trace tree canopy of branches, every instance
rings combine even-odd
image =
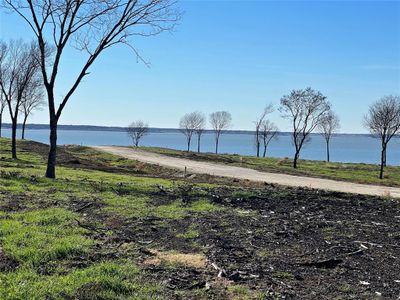
[[[22,131],[21,138],[25,140],[25,135],[26,123],[29,116],[32,115],[33,111],[42,109],[45,105],[42,81],[37,78],[29,84],[29,87],[25,90],[21,104],[20,109],[23,115]]]
[[[199,139],[204,129],[204,125],[205,121],[204,116],[199,112],[193,112],[191,113],[185,114],[181,119],[179,125],[181,132],[185,135],[187,143],[187,151],[190,151],[190,146],[193,134],[195,133],[199,134],[200,132]],[[198,140],[199,144],[200,140]]]
[[[389,95],[383,97],[379,100],[371,105],[367,114],[364,118],[364,126],[369,130],[371,134],[380,139],[381,143],[381,159],[379,179],[383,179],[384,167],[386,164],[386,158],[387,146],[390,141],[396,134],[400,133],[400,97],[398,96]]]
[[[282,97],[280,101],[280,107],[279,109],[283,116],[291,121],[292,125],[292,142],[295,148],[295,151],[293,163],[293,167],[297,169],[297,164],[301,149],[310,139],[310,135],[322,121],[323,117],[330,109],[330,105],[325,96],[321,92],[313,90],[313,89],[309,87],[303,90],[292,90],[289,94]]]
[[[215,136],[215,151],[216,155],[218,153],[218,149],[220,137],[223,132],[231,126],[232,118],[230,113],[225,111],[218,111],[210,114],[210,124],[212,129],[213,129]]]
[[[0,87],[7,104],[12,124],[12,156],[15,160],[17,157],[16,146],[16,134],[18,118],[18,114],[24,101],[24,97],[28,94],[32,92],[33,87],[38,78],[40,70],[37,58],[38,58],[38,49],[34,43],[28,44],[19,40],[17,41],[11,41],[8,45],[4,42],[0,42]]]
[[[127,132],[133,143],[135,147],[138,147],[140,142],[141,138],[148,134],[149,130],[149,124],[139,120],[140,121],[135,121],[130,124],[127,128]]]
[[[318,126],[319,131],[325,140],[326,144],[326,148],[327,162],[330,162],[330,141],[334,133],[336,133],[340,128],[340,120],[338,116],[331,110],[323,116],[319,125]]]
[[[254,121],[255,127],[255,138],[256,154],[258,158],[260,155],[260,148],[263,137],[262,132],[262,126],[265,119],[268,114],[274,111],[273,105],[272,104],[268,104],[264,109],[262,113],[256,121]]]
[[[129,46],[140,60],[144,61],[133,44],[133,38],[153,36],[167,30],[172,30],[181,15],[174,1],[168,0],[56,0],[49,1],[45,0],[4,0],[4,6],[19,15],[28,25],[36,37],[40,51],[39,60],[44,84],[46,92],[50,119],[50,145],[46,173],[46,177],[55,178],[57,131],[58,122],[65,106],[80,84],[83,78],[87,76],[92,65],[104,51],[118,44],[123,44]],[[62,93],[55,91],[60,72],[60,65],[63,59],[65,51],[70,46],[88,55],[79,56],[83,61],[82,65],[76,71],[76,77],[60,99],[55,96]]]
[[[261,123],[260,134],[262,138],[264,151],[263,149],[263,157],[266,157],[267,149],[267,148],[269,144],[273,139],[277,139],[278,129],[276,125],[272,122],[269,120],[265,120]]]

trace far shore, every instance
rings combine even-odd
[[[112,126],[84,125],[58,125],[58,130],[95,131],[105,131],[126,132],[127,128],[128,127]],[[181,133],[181,130],[177,128],[165,128],[149,127],[149,133]],[[49,130],[49,124],[27,124],[25,129],[36,130]],[[227,130],[223,133],[230,134],[246,134],[253,135],[255,132],[252,130]],[[335,136],[368,136],[373,137],[370,133],[336,133]],[[2,129],[11,129],[11,123],[2,123]],[[291,132],[285,132],[283,131],[278,133],[279,135],[284,136],[291,135]],[[207,134],[212,134],[213,130],[207,129],[203,132]],[[22,130],[22,124],[18,124],[17,128]],[[320,135],[317,133],[311,133],[311,135]]]

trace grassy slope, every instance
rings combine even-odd
[[[150,178],[145,175],[156,171],[152,167],[103,153],[97,152],[85,147],[73,146],[62,150],[74,155],[71,163],[77,163],[76,167],[57,167],[58,179],[54,181],[43,177],[45,162],[43,155],[20,149],[36,148],[37,144],[19,141],[18,161],[11,160],[9,139],[0,139],[0,299],[161,299],[173,297],[171,292],[141,269],[138,264],[140,244],[131,243],[120,249],[121,242],[112,230],[102,231],[103,224],[95,218],[106,218],[106,222],[120,222],[126,218],[155,218],[161,220],[172,220],[190,215],[221,210],[218,206],[200,198],[189,205],[183,205],[181,200],[159,205],[151,203],[149,195],[158,191],[157,185],[179,189],[179,182],[156,178]],[[86,202],[97,208],[94,220],[79,208],[85,207]],[[86,168],[91,161],[93,168],[109,168],[112,173],[80,168]],[[196,231],[181,232],[182,238],[191,238]],[[182,266],[173,261],[169,266],[173,268]],[[68,164],[68,158],[63,157],[60,164]],[[247,294],[246,290],[241,290],[241,294]],[[137,173],[140,177],[131,174]]]
[[[370,164],[342,163],[329,163],[321,161],[300,160],[298,169],[292,169],[292,160],[287,158],[282,159],[278,158],[259,158],[251,156],[244,156],[224,154],[217,155],[210,153],[200,153],[180,151],[171,149],[152,147],[140,147],[144,150],[176,157],[188,158],[197,160],[206,161],[255,169],[260,171],[284,173],[288,174],[327,178],[331,179],[355,182],[358,183],[383,185],[392,186],[400,186],[400,167],[396,167],[390,166],[385,168],[385,177],[382,181],[378,178],[379,170],[379,166]]]
[[[44,179],[46,147],[29,142],[19,142],[19,161],[10,159],[9,140],[0,139],[0,299],[266,299],[281,298],[286,295],[288,299],[306,298],[311,292],[326,296],[326,290],[341,297],[370,298],[376,289],[391,297],[398,291],[390,285],[383,287],[381,282],[392,282],[397,269],[389,258],[400,255],[390,246],[371,249],[371,260],[360,258],[349,260],[349,276],[337,277],[338,271],[298,266],[299,259],[318,260],[337,254],[331,252],[345,245],[348,252],[359,249],[353,244],[355,239],[379,243],[395,244],[397,229],[393,215],[400,208],[395,202],[383,201],[381,205],[374,197],[361,197],[356,199],[352,196],[266,186],[263,191],[239,189],[230,186],[205,183],[192,184],[175,179],[171,181],[168,171],[93,150],[85,147],[73,146],[61,149],[57,180]],[[262,274],[263,277],[234,281],[236,270],[244,270],[251,274]],[[217,271],[206,260],[222,265],[231,279],[217,280]],[[365,270],[377,271],[369,275],[373,284],[367,291],[358,281],[365,279]],[[388,225],[374,232],[369,220]],[[357,231],[361,224],[367,224],[361,233]],[[372,268],[368,261],[374,261],[379,267]],[[205,288],[205,282],[211,283],[212,289]],[[315,249],[322,256],[316,259]],[[379,276],[383,276],[385,280],[374,280]],[[324,221],[323,215],[333,218]],[[299,214],[303,208],[307,213]],[[165,194],[160,187],[169,191]]]

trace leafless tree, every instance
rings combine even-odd
[[[369,130],[371,134],[380,139],[381,143],[381,156],[380,173],[379,178],[383,180],[384,167],[386,164],[386,158],[387,146],[390,141],[396,134],[400,133],[400,96],[389,95],[381,98],[381,99],[371,105],[367,114],[364,118],[364,126]]]
[[[7,105],[7,103],[4,95],[3,94],[1,87],[0,89],[0,137],[2,137],[2,119],[4,110]]]
[[[18,116],[20,110],[26,94],[32,86],[32,82],[36,81],[39,74],[40,70],[37,58],[38,56],[38,50],[34,43],[28,44],[20,41],[12,41],[8,44],[1,42],[0,49],[0,88],[1,88],[8,107],[12,125],[12,156],[15,160],[17,157],[16,144],[16,136]]]
[[[92,65],[104,51],[118,44],[124,44],[131,48],[139,60],[147,64],[142,58],[133,44],[133,38],[153,36],[167,30],[172,30],[180,16],[180,12],[176,8],[175,0],[54,0],[50,1],[42,0],[3,0],[5,7],[17,13],[28,25],[36,37],[40,51],[40,62],[43,80],[46,91],[50,120],[50,147],[47,164],[46,177],[55,178],[57,135],[57,125],[63,110],[65,106],[80,84],[83,78],[87,76]],[[81,67],[76,70],[77,77],[59,100],[54,96],[62,93],[55,91],[60,73],[60,67],[68,45],[87,54],[79,56],[84,61]]]
[[[323,117],[330,109],[330,105],[325,96],[321,92],[313,90],[313,89],[309,87],[303,90],[292,90],[289,94],[282,97],[280,101],[280,111],[283,115],[283,117],[289,119],[292,124],[292,141],[295,147],[295,151],[293,163],[293,167],[297,169],[297,164],[301,149],[306,143],[310,141],[310,135],[322,121]]]
[[[141,138],[148,134],[149,130],[149,124],[142,121],[133,121],[127,128],[127,132],[133,143],[135,147],[138,147],[140,142]]]
[[[33,111],[42,109],[45,105],[42,81],[38,78],[37,78],[31,82],[28,87],[24,92],[23,98],[21,103],[20,110],[23,115],[22,131],[21,138],[25,140],[25,135],[26,123],[28,118],[33,112]]]
[[[200,131],[200,137],[204,127],[202,127],[202,121],[204,124],[204,120],[202,114],[198,112],[193,112],[191,113],[185,114],[181,119],[179,125],[180,131],[185,135],[187,143],[187,151],[190,151],[190,146],[192,138],[194,133],[199,133],[199,129]]]
[[[263,157],[266,157],[267,149],[267,148],[269,144],[273,139],[277,139],[278,129],[276,125],[272,122],[268,120],[264,120],[261,125],[261,138],[262,136],[264,150],[263,151]]]
[[[338,116],[331,110],[325,114],[322,118],[320,123],[318,126],[319,131],[325,140],[326,144],[326,148],[327,162],[330,162],[330,142],[333,135],[335,133],[340,129],[340,120]]]
[[[231,126],[231,124],[232,118],[230,113],[225,111],[218,111],[210,114],[210,124],[214,132],[215,136],[215,153],[217,154],[218,152],[219,140],[222,133]]]
[[[256,154],[258,158],[260,155],[260,148],[263,136],[262,133],[262,126],[265,119],[267,115],[274,111],[273,105],[271,104],[267,104],[262,113],[256,121],[254,121],[255,127],[255,138]]]
[[[197,150],[199,154],[200,152],[201,146],[200,148],[201,141],[201,137],[204,132],[206,125],[206,118],[204,114],[199,112],[196,112],[197,116],[197,122],[195,132],[197,135]]]

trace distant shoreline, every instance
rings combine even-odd
[[[121,132],[125,132],[127,128],[126,127],[112,126],[107,126],[85,125],[58,125],[59,130],[66,130],[74,131],[72,130],[81,131],[104,131]],[[150,128],[149,131],[151,133],[180,133],[180,129],[176,128]],[[50,125],[46,124],[27,124],[25,129],[38,130],[48,130]],[[225,133],[228,134],[248,134],[250,135],[254,134],[254,131],[248,130],[226,130]],[[351,135],[360,136],[371,136],[370,134],[364,133],[339,133],[335,135],[353,136]],[[11,123],[3,123],[2,126],[3,129],[11,129]],[[290,135],[290,132],[279,132],[279,135]],[[205,129],[203,133],[212,133],[213,131],[209,129]],[[18,124],[18,129],[22,129],[22,124]],[[314,135],[319,133],[311,133]]]

